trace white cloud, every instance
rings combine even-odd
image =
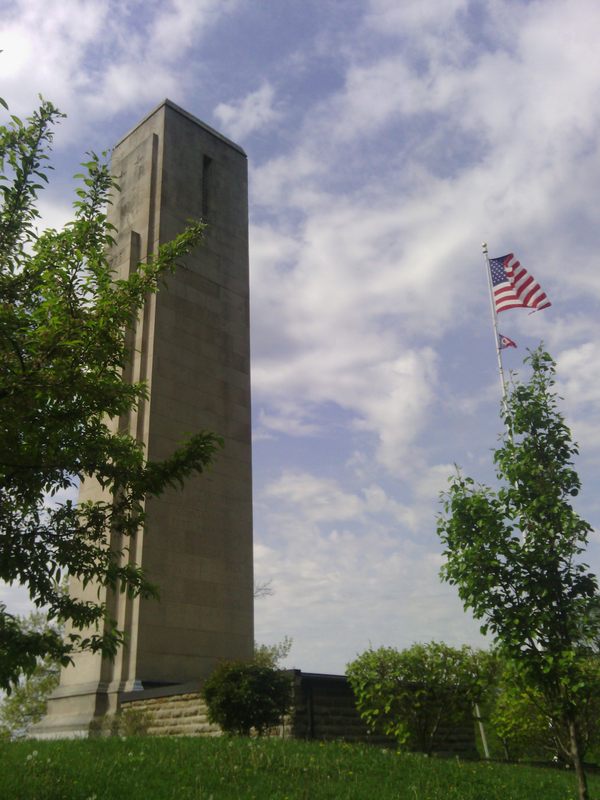
[[[591,367],[598,362],[598,352],[597,341],[588,341],[575,348],[568,349],[562,352],[557,356],[557,360],[561,383],[564,388],[565,395],[573,406],[577,407],[589,404],[600,409],[600,375],[597,370]]]
[[[29,599],[29,595],[25,588],[15,584],[9,585],[0,580],[0,604],[6,605],[8,612],[14,615],[26,616],[35,608]]]
[[[59,230],[69,221],[73,219],[73,208],[68,204],[61,202],[60,198],[50,196],[44,194],[39,197],[37,206],[41,217],[39,227],[40,231],[46,228],[51,228]]]
[[[18,0],[4,17],[2,58],[3,93],[13,112],[20,115],[29,112],[39,92],[65,110],[75,95],[89,91],[91,82],[88,71],[83,69],[86,51],[101,40],[103,31],[108,24],[110,8],[107,2],[85,2],[81,0],[50,0],[42,5],[36,0]]]
[[[192,47],[198,46],[209,27],[217,21],[220,16],[228,14],[235,6],[238,0],[172,0],[168,3],[157,3],[146,20],[142,11],[143,3],[136,3],[142,25],[129,27],[128,36],[110,64],[102,66],[97,86],[85,98],[88,112],[96,116],[108,107],[114,113],[132,104],[143,107],[156,102],[167,96],[178,99],[183,96],[184,90],[189,87],[188,71],[184,65],[184,57]],[[118,15],[111,23],[116,26],[123,22]]]
[[[393,118],[431,109],[433,97],[430,86],[414,72],[402,57],[393,56],[365,66],[352,66],[347,73],[345,91],[335,102],[332,130],[333,136],[342,143],[376,132]]]
[[[66,133],[73,138],[83,129],[131,107],[145,109],[167,96],[181,98],[190,81],[184,59],[192,47],[197,46],[212,24],[235,8],[238,0],[173,0],[150,3],[134,0],[124,3],[115,3],[110,0],[49,0],[42,4],[35,0],[17,0],[3,22],[3,93],[13,112],[22,115],[30,112],[40,92],[70,116],[60,140],[63,146],[67,141]]]
[[[568,224],[558,232],[554,221],[587,208],[599,178],[596,137],[600,81],[592,63],[600,12],[587,2],[577,3],[565,21],[564,4],[516,5],[508,16],[505,2],[490,5],[488,23],[501,31],[495,48],[473,50],[461,16],[467,5],[462,2],[428,5],[373,2],[366,27],[428,34],[420,62],[413,48],[349,61],[343,88],[317,101],[290,152],[261,164],[253,172],[254,197],[281,221],[280,225],[254,226],[262,247],[253,253],[255,333],[260,343],[277,343],[258,352],[253,370],[257,395],[271,416],[273,405],[296,398],[315,419],[320,404],[333,403],[351,413],[350,426],[372,432],[379,462],[395,474],[414,458],[420,467],[426,455],[417,445],[437,407],[439,355],[449,344],[443,338],[461,318],[488,317],[485,276],[478,243],[489,234],[493,251],[525,242],[529,250],[518,252],[554,300],[555,285],[563,282],[565,263],[554,247],[557,236],[573,237]],[[515,331],[560,343],[574,342],[591,322],[584,313],[574,326],[542,314],[510,319]],[[384,148],[394,136],[399,156],[390,155],[389,169],[370,176],[367,170],[342,195],[333,191],[337,173],[362,162],[362,152],[375,145]],[[575,260],[566,291],[571,297],[598,286],[598,270]],[[450,21],[462,42],[458,59],[445,38],[443,21]],[[477,410],[485,396],[455,394],[456,405]],[[565,38],[582,46],[556,48],[556,40]],[[283,237],[288,213],[296,222]],[[276,262],[280,247],[285,268]]]
[[[265,490],[265,497],[274,498],[296,507],[300,505],[309,520],[314,522],[330,520],[341,521],[356,518],[361,512],[363,505],[362,501],[354,495],[344,492],[336,481],[321,479],[308,473],[293,472],[285,472],[278,480],[271,483]]]
[[[156,13],[151,20],[148,48],[151,53],[160,60],[178,61],[181,57],[182,52],[193,46],[209,27],[215,23],[220,16],[231,13],[237,4],[237,0],[172,0],[168,3],[160,2],[156,4]]]
[[[378,436],[377,452],[378,461],[392,472],[403,475],[419,467],[419,459],[412,446],[428,415],[435,391],[435,354],[431,349],[408,352],[390,364],[382,363],[364,373],[362,384],[354,394],[353,405],[360,415],[356,423],[357,427],[372,431]]]
[[[180,81],[170,70],[165,70],[154,64],[150,54],[134,61],[122,60],[108,66],[103,70],[101,79],[93,92],[89,92],[82,98],[87,118],[97,118],[108,108],[113,115],[133,104],[142,107],[150,107],[166,97],[177,96],[180,90]],[[152,81],[148,80],[148,73],[152,73]]]
[[[277,404],[276,410],[272,413],[268,413],[262,408],[259,412],[259,435],[267,435],[269,431],[284,433],[290,436],[309,436],[314,435],[322,431],[322,426],[310,421],[310,410],[299,404],[292,404],[284,402]]]
[[[560,396],[565,398],[560,405],[572,430],[574,439],[580,444],[583,458],[587,461],[596,461],[600,464],[600,375],[595,367],[598,360],[598,346],[597,341],[586,341],[577,346],[559,352],[556,357],[557,364],[558,390]]]
[[[395,0],[369,0],[366,24],[380,33],[391,35],[415,35],[422,36],[429,28],[437,29],[441,34],[448,31],[448,27],[455,19],[458,12],[467,10],[468,5],[467,0],[435,0],[435,2],[419,0],[405,0],[401,4]]]
[[[268,82],[264,82],[260,88],[234,103],[219,103],[213,112],[222,125],[224,129],[232,138],[241,140],[258,130],[263,129],[267,126],[271,126],[280,118],[281,113],[275,106],[275,92],[273,88]]]
[[[361,494],[350,493],[336,481],[305,472],[287,472],[270,484],[258,501],[262,521],[255,548],[255,569],[260,578],[272,580],[275,595],[259,604],[256,636],[259,641],[274,641],[286,634],[294,637],[294,647],[288,663],[306,670],[316,669],[340,672],[349,660],[369,646],[384,644],[403,647],[425,638],[435,638],[458,644],[468,639],[477,645],[482,643],[476,625],[463,616],[455,591],[439,583],[440,556],[432,546],[432,518],[427,516],[412,536],[407,537],[403,522],[405,509],[375,484]],[[296,613],[300,597],[303,613]]]

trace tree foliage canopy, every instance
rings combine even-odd
[[[202,238],[203,224],[198,221],[140,265],[128,279],[115,279],[108,257],[115,229],[107,222],[106,205],[118,189],[105,161],[91,153],[79,180],[73,218],[62,230],[38,231],[37,194],[48,181],[48,154],[55,125],[63,115],[50,103],[42,100],[39,109],[24,122],[15,117],[0,129],[0,341],[0,580],[25,584],[35,605],[46,607],[50,618],[70,622],[70,633],[65,642],[50,629],[41,632],[26,630],[0,605],[0,686],[7,688],[23,670],[31,672],[39,659],[49,655],[65,663],[75,648],[89,648],[111,656],[123,637],[107,619],[105,604],[72,598],[59,591],[63,574],[137,595],[154,591],[140,570],[123,556],[128,541],[143,524],[145,497],[159,495],[168,485],[179,486],[187,476],[204,471],[222,442],[218,436],[204,431],[189,438],[167,461],[149,462],[140,443],[116,424],[145,397],[145,385],[121,380],[129,356],[128,331],[150,293],[157,291],[160,281]],[[91,475],[103,486],[107,500],[76,504],[69,500],[55,501]]]
[[[573,508],[571,499],[579,494],[580,481],[572,463],[579,451],[558,408],[558,399],[553,389],[555,382],[555,362],[540,346],[525,359],[533,371],[528,383],[515,383],[504,406],[505,433],[493,457],[500,486],[496,491],[457,472],[443,500],[444,512],[439,519],[438,532],[445,547],[446,563],[442,571],[443,579],[456,586],[463,603],[482,623],[481,631],[491,633],[501,653],[512,663],[523,684],[543,694],[548,708],[571,731],[571,754],[581,780],[581,798],[586,796],[582,782],[577,711],[585,685],[578,662],[582,642],[592,641],[598,632],[597,597],[598,581],[581,559],[592,528]]]
[[[514,666],[509,663],[504,665],[490,708],[490,723],[496,735],[503,745],[506,757],[513,760],[521,758],[535,760],[552,758],[571,761],[570,733],[565,719],[549,704],[548,700],[540,690],[523,684],[514,673]],[[589,751],[596,751],[600,743],[600,661],[597,656],[590,654],[580,654],[574,663],[574,668],[579,672],[580,686],[578,690],[577,716],[582,759]]]
[[[0,701],[0,738],[20,738],[26,736],[29,727],[40,720],[46,711],[48,697],[59,683],[60,664],[49,655],[44,658],[39,659],[33,671],[19,680],[12,688],[12,692]],[[34,611],[26,617],[17,619],[21,631],[43,633],[49,631],[60,636],[62,631],[47,621],[46,615],[38,611]]]

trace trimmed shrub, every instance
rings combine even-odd
[[[471,706],[484,695],[491,678],[490,655],[467,647],[456,649],[441,643],[432,642],[428,644],[416,644],[403,651],[382,647],[377,650],[369,649],[347,666],[347,677],[354,692],[358,711],[371,730],[395,737],[398,744],[412,750],[431,754],[436,745],[436,738],[443,728],[462,725],[471,719]]]
[[[260,736],[268,729],[280,724],[291,708],[291,680],[289,674],[263,664],[234,661],[221,663],[205,682],[202,692],[208,708],[208,714],[210,721],[217,724],[227,733],[248,736],[253,729]]]

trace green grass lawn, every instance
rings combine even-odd
[[[574,776],[567,771],[511,765],[462,762],[399,753],[371,746],[274,740],[174,738],[143,738],[41,742],[0,742],[0,797],[18,800],[172,800],[341,800],[359,798],[371,800],[528,800],[568,800],[576,798]],[[591,797],[600,799],[600,776],[590,776]]]

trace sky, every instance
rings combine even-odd
[[[255,570],[258,582],[270,582],[273,594],[256,602],[256,639],[265,643],[294,639],[287,665],[313,672],[342,673],[347,663],[370,646],[404,647],[432,640],[486,647],[477,623],[463,610],[454,588],[439,582],[442,548],[435,531],[440,495],[456,465],[480,481],[493,483],[492,453],[501,431],[499,383],[482,242],[488,242],[491,257],[513,252],[547,292],[553,306],[532,316],[520,308],[501,313],[498,328],[519,346],[503,352],[506,370],[521,370],[523,357],[542,340],[557,362],[562,408],[582,451],[576,464],[584,485],[576,507],[597,530],[600,526],[600,426],[598,218],[600,214],[600,73],[596,46],[600,36],[600,4],[595,0],[83,0],[0,0],[0,92],[16,115],[30,113],[40,93],[68,115],[55,132],[52,181],[40,204],[50,226],[67,220],[78,166],[88,150],[105,151],[166,96],[242,146],[249,158]],[[25,594],[14,587],[0,587],[0,597],[17,613],[27,609]],[[587,556],[591,567],[600,574],[600,538],[594,531]]]

